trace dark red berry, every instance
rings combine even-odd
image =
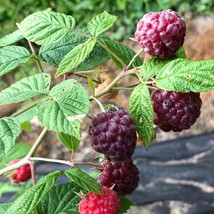
[[[151,97],[155,114],[154,115],[154,123],[159,126],[159,128],[166,132],[171,131],[171,130],[175,132],[185,130],[190,128],[196,121],[196,120],[200,115],[200,110],[202,102],[200,98],[200,94],[198,93],[191,92],[187,93],[183,93],[161,90],[155,90],[154,92],[153,90]]]
[[[24,182],[30,179],[31,177],[31,173],[30,164],[27,164],[13,171],[10,177],[10,179],[13,183],[17,183]],[[10,161],[8,165],[12,165],[20,161],[21,160],[14,160]]]
[[[166,10],[161,12],[150,12],[144,15],[142,19],[138,22],[137,27],[135,34],[136,39],[144,50],[147,53],[153,56],[155,56],[161,59],[166,59],[171,58],[182,45],[183,45],[186,32],[186,25],[182,18],[181,18],[179,14],[171,10]]]
[[[97,115],[93,120],[89,128],[89,133],[91,140],[92,147],[98,152],[105,154],[106,158],[110,160],[121,161],[130,158],[132,155],[136,146],[136,140],[137,138],[136,133],[136,129],[133,123],[133,120],[130,115],[126,110],[122,109],[121,110],[115,111],[104,112]]]
[[[87,193],[87,194],[84,199],[81,200],[79,204],[78,210],[80,214],[119,214],[120,212],[120,202],[116,192],[108,188],[104,188],[106,187],[102,188],[102,194],[100,195],[96,194],[92,192]]]
[[[131,159],[127,159],[127,160],[120,162],[105,161],[103,164],[103,168],[102,172],[99,177],[99,181],[101,186],[112,187],[113,185],[113,188],[118,194],[123,195],[132,193],[137,187],[138,186],[139,178],[139,172],[137,168],[133,163]]]

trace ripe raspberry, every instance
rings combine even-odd
[[[142,19],[138,22],[137,27],[135,34],[136,39],[144,50],[147,53],[153,56],[155,56],[161,59],[167,59],[174,55],[179,48],[183,45],[186,32],[186,27],[185,23],[182,19],[179,14],[171,10],[167,10],[160,12],[151,12],[144,15]]]
[[[108,188],[104,188],[106,187],[102,188],[102,194],[100,195],[96,194],[92,192],[87,193],[86,197],[80,201],[79,205],[78,210],[80,214],[119,214],[120,212],[120,202],[116,192]]]
[[[24,182],[30,179],[31,177],[31,173],[30,164],[27,164],[13,171],[10,177],[10,179],[13,183],[17,183]],[[10,161],[8,165],[12,165],[20,161],[21,160],[14,160]]]
[[[159,128],[166,132],[170,131],[171,130],[175,132],[177,131],[181,131],[187,129],[196,122],[196,120],[200,115],[200,110],[202,102],[200,98],[200,94],[198,93],[191,92],[187,93],[182,93],[169,91],[159,90],[155,90],[154,92],[153,90],[151,97],[155,114],[154,117],[154,123],[159,126]]]
[[[99,177],[99,181],[102,187],[103,186],[110,187],[114,186],[114,188],[113,188],[118,194],[123,195],[132,193],[137,187],[138,186],[139,178],[139,172],[137,168],[133,163],[131,159],[128,159],[121,162],[112,162],[107,160],[107,161],[103,163],[103,169],[101,174]]]
[[[131,157],[133,153],[136,146],[136,129],[133,123],[133,120],[130,115],[126,110],[122,109],[121,110],[115,111],[104,112],[97,115],[93,120],[89,128],[89,134],[91,139],[92,147],[98,152],[105,154],[106,158],[110,160],[120,161]]]

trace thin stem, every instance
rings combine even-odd
[[[141,53],[143,51],[142,47],[134,56],[129,63],[126,68],[127,71],[129,68],[135,60]]]
[[[112,87],[112,90],[133,90],[135,88],[133,87]]]
[[[45,127],[39,136],[29,152],[26,157],[27,159],[33,156],[35,153],[37,149],[42,142],[43,138],[44,138],[48,131],[47,127],[46,129]]]
[[[28,43],[31,50],[33,54],[33,58],[35,59],[37,66],[39,70],[39,72],[43,73],[44,72],[43,68],[39,59],[37,58],[36,53],[31,42],[28,40]]]
[[[115,58],[120,62],[123,68],[126,66],[124,62],[112,51],[104,44],[99,40],[96,38],[97,43],[102,47]]]
[[[36,183],[35,174],[35,167],[33,162],[30,162],[31,176],[33,187]]]
[[[12,117],[16,117],[27,111],[32,108],[36,106],[38,104],[34,103],[36,104],[33,104],[30,106],[22,110],[20,110],[20,111],[13,114]]]
[[[93,38],[93,37],[89,35],[79,31],[75,30],[74,32],[75,32],[80,35],[88,38]]]
[[[75,75],[82,78],[87,79],[87,77],[83,75],[75,73],[73,74]],[[96,80],[93,78],[92,79],[93,81],[97,83],[100,83],[100,81]]]
[[[96,101],[96,102],[99,106],[103,113],[104,111],[105,113],[105,110],[102,104],[97,98],[93,97],[91,98]]]
[[[72,165],[70,161],[68,161],[56,159],[43,158],[39,157],[30,157],[29,160],[32,161],[40,161],[52,163],[57,163],[71,166]]]

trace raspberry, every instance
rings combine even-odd
[[[155,114],[154,117],[154,123],[159,126],[159,128],[166,132],[170,131],[171,130],[175,132],[177,131],[181,131],[187,129],[189,129],[196,121],[196,120],[200,115],[200,110],[202,102],[200,98],[200,94],[198,93],[191,92],[187,93],[183,93],[170,91],[160,90],[155,90],[154,92],[153,90],[151,97]]]
[[[137,27],[135,34],[136,39],[144,50],[147,53],[153,56],[155,56],[161,59],[167,59],[172,57],[176,52],[183,44],[186,33],[186,27],[185,23],[182,19],[179,14],[171,10],[167,10],[160,12],[151,12],[144,15],[142,19],[138,22]]]
[[[119,161],[127,159],[131,157],[133,153],[136,146],[136,129],[133,123],[133,120],[128,112],[123,109],[117,110],[119,111],[114,111],[104,112],[97,115],[93,120],[89,128],[89,134],[91,139],[92,147],[98,152],[105,154],[106,158],[110,160]]]
[[[103,168],[102,172],[99,177],[99,181],[101,186],[112,187],[113,185],[114,189],[118,194],[123,195],[132,193],[137,187],[138,186],[139,178],[139,172],[137,168],[133,163],[131,159],[127,159],[122,162],[114,162],[108,161],[108,160],[103,163]]]
[[[102,194],[100,195],[96,194],[92,192],[87,193],[86,197],[80,201],[79,205],[78,210],[80,214],[119,214],[120,212],[120,202],[116,192],[108,188],[104,188],[106,187],[102,188]]]
[[[10,177],[10,179],[13,183],[17,183],[24,182],[30,179],[31,177],[31,173],[30,164],[27,164],[13,171]],[[12,165],[20,161],[21,160],[14,160],[10,161],[8,165]]]

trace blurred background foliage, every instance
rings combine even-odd
[[[12,32],[17,29],[15,23],[22,21],[25,17],[34,12],[51,8],[55,11],[64,13],[73,16],[76,20],[78,27],[80,27],[87,23],[92,17],[104,11],[105,10],[112,14],[117,15],[119,18],[110,36],[114,39],[125,39],[133,36],[135,29],[136,24],[141,17],[148,11],[156,11],[170,8],[180,13],[186,18],[190,18],[194,15],[202,14],[203,15],[208,15],[214,11],[214,0],[190,0],[186,1],[180,0],[110,0],[0,0],[0,21],[1,25],[0,32],[0,37]]]

